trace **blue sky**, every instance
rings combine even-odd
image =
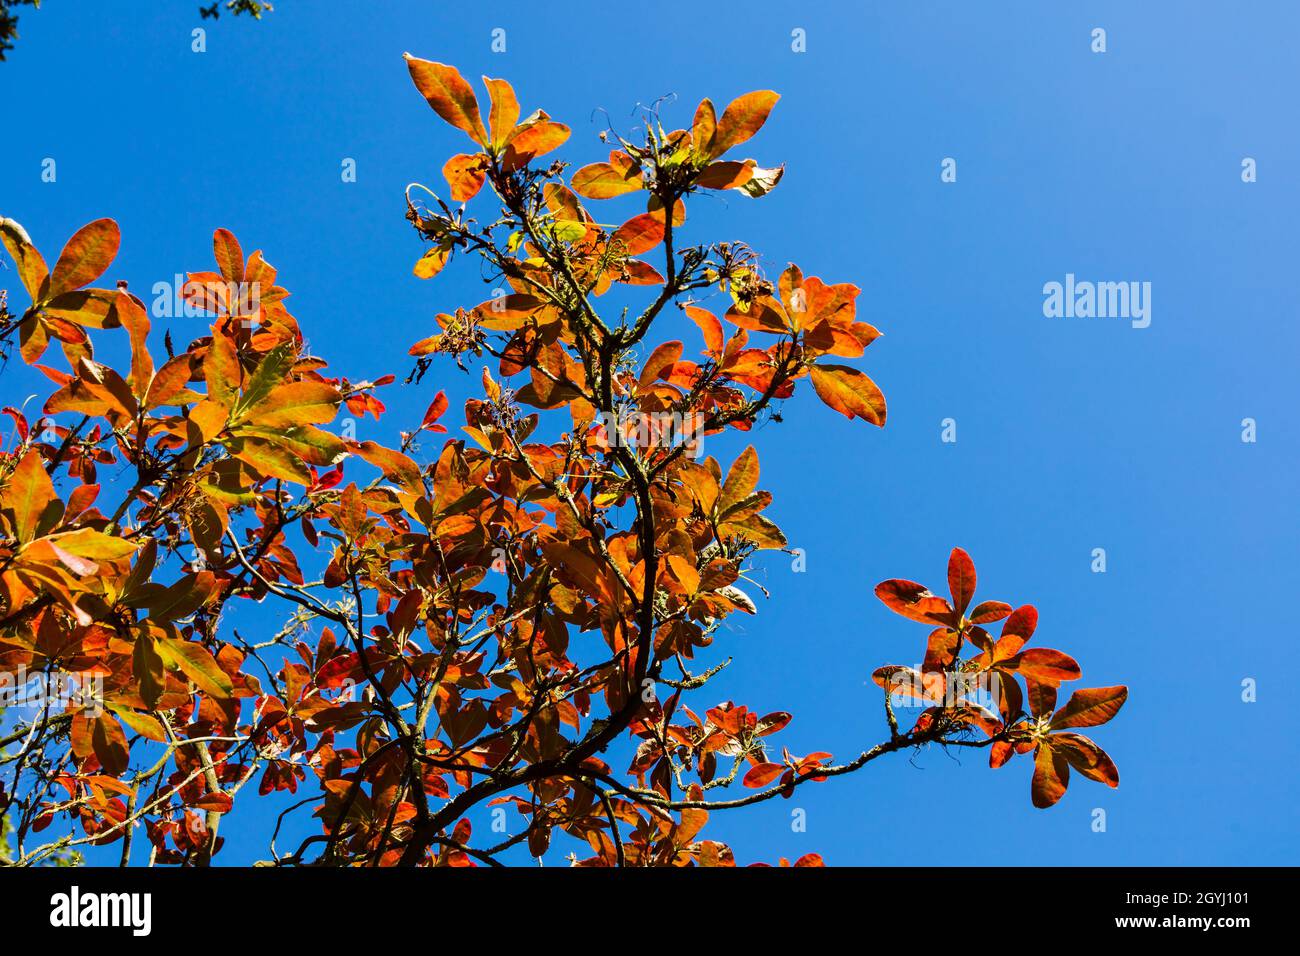
[[[207,20],[207,52],[190,52],[198,1],[124,5],[53,0],[21,18],[22,38],[0,71],[7,145],[0,152],[0,213],[21,221],[50,260],[77,226],[103,215],[122,224],[124,249],[109,274],[143,291],[181,271],[211,268],[211,230],[224,225],[275,264],[313,348],[354,380],[407,369],[406,345],[431,333],[433,314],[486,298],[476,267],[465,261],[429,284],[409,274],[421,246],[402,217],[402,187],[415,179],[441,189],[441,163],[468,143],[423,104],[400,61],[403,51],[511,80],[526,111],[541,107],[575,130],[559,157],[581,164],[605,157],[596,135],[606,122],[629,129],[635,106],[674,93],[665,121],[687,126],[696,102],[771,87],[783,100],[746,155],[787,166],[784,182],[767,199],[700,199],[689,208],[693,236],[747,240],[774,272],[793,259],[809,274],[860,285],[859,315],[886,333],[856,364],[877,379],[890,401],[887,429],[847,422],[802,392],[756,438],[774,517],[808,559],[800,575],[779,555],[760,576],[774,597],[717,644],[735,658],[704,705],[727,698],[797,715],[784,737],[792,751],[852,756],[886,734],[871,670],[919,660],[925,628],[889,613],[870,591],[889,576],[943,584],[947,551],[960,544],[976,559],[983,597],[1039,606],[1038,644],[1066,649],[1084,665],[1084,687],[1128,683],[1131,699],[1118,719],[1094,734],[1121,767],[1119,791],[1077,779],[1055,809],[1032,809],[1026,761],[991,773],[980,754],[897,756],[783,800],[714,818],[713,835],[733,841],[741,863],[817,851],[838,864],[1296,864],[1298,744],[1283,670],[1295,657],[1286,603],[1300,591],[1297,557],[1295,235],[1297,215],[1294,43],[1300,12],[1293,3],[1204,4],[828,3],[806,8],[751,0],[740,14],[675,1],[619,10],[605,3],[469,5],[282,1],[265,21]],[[1043,283],[1078,279],[1151,282],[1151,323],[1043,316]],[[456,409],[477,383],[443,362],[419,388],[387,388],[390,416],[359,425],[358,439],[389,440],[445,387]],[[266,857],[267,810],[242,808],[223,823],[227,865]],[[13,360],[0,379],[8,405],[45,386]],[[705,449],[727,463],[746,443],[728,435]],[[195,319],[173,320],[178,340],[203,334]],[[939,181],[944,158],[957,160],[957,182]],[[1257,160],[1258,182],[1241,181],[1244,157]],[[1091,572],[1093,548],[1106,549],[1107,572]],[[1256,419],[1258,441],[1242,442],[1242,419]],[[1241,701],[1243,679],[1258,681],[1258,701]],[[57,182],[40,181],[45,158],[57,160]],[[341,182],[343,159],[356,160],[357,182]],[[1107,52],[1090,50],[1095,27],[1106,29]],[[945,418],[956,419],[957,442],[940,441]],[[793,808],[807,811],[806,833],[791,830]],[[506,53],[491,52],[493,29],[505,29]],[[1094,807],[1106,810],[1106,833],[1092,832]],[[794,29],[806,31],[806,53],[791,50]],[[0,282],[22,301],[11,271]]]

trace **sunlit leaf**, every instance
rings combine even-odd
[[[810,371],[814,389],[825,404],[849,418],[860,418],[872,424],[883,427],[886,417],[886,405],[883,393],[869,377],[857,370],[847,366],[831,365],[814,365]]]
[[[1108,687],[1082,689],[1075,691],[1065,705],[1052,716],[1051,725],[1052,730],[1095,726],[1106,723],[1117,714],[1127,699],[1127,687],[1121,685]]]
[[[1036,757],[1031,789],[1033,806],[1046,809],[1059,801],[1067,789],[1069,778],[1069,763],[1061,753],[1044,743],[1039,747]]]
[[[716,130],[709,147],[710,158],[721,155],[731,148],[750,139],[765,123],[768,115],[779,99],[779,95],[772,91],[755,91],[744,95],[731,102],[717,122]]]
[[[420,93],[439,116],[453,126],[467,133],[476,142],[485,148],[488,144],[488,136],[482,121],[476,97],[471,86],[454,67],[417,58],[406,52],[404,56],[412,79]]]
[[[120,234],[116,221],[105,218],[91,222],[76,232],[65,245],[53,269],[50,279],[49,293],[51,297],[82,288],[102,275],[116,256],[120,241]]]
[[[891,579],[876,586],[874,593],[887,607],[908,619],[924,623],[949,623],[952,616],[952,610],[947,601],[932,594],[925,586],[915,582],[901,579]]]

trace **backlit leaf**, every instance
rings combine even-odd
[[[1058,802],[1067,789],[1069,777],[1069,764],[1065,757],[1046,744],[1039,747],[1036,757],[1031,789],[1032,801],[1035,807],[1046,808]]]
[[[814,365],[811,369],[811,379],[815,391],[825,404],[849,418],[860,418],[878,426],[883,426],[886,418],[886,403],[882,392],[868,376],[851,367],[834,365]]]
[[[520,107],[515,93],[511,85],[505,79],[495,79],[484,76],[483,81],[488,90],[491,104],[489,118],[490,144],[493,148],[500,148],[518,123],[520,112]]]
[[[488,146],[488,137],[482,121],[476,97],[471,86],[454,67],[417,58],[406,52],[404,56],[411,76],[417,88],[437,114],[448,123],[465,132],[481,146]]]
[[[117,223],[111,219],[104,218],[91,222],[76,232],[68,241],[55,264],[50,280],[49,295],[53,296],[79,289],[93,281],[103,274],[116,256],[120,241],[120,234]]]
[[[951,553],[948,568],[948,580],[954,608],[959,615],[964,614],[972,599],[976,586],[976,571],[969,554],[960,548],[954,548]]]
[[[769,762],[759,764],[751,768],[745,775],[743,779],[743,785],[748,788],[759,788],[766,787],[782,775],[787,768],[782,764]]]
[[[629,164],[625,169],[617,168],[609,163],[595,163],[583,167],[574,173],[571,183],[573,191],[583,197],[594,199],[607,199],[639,190],[643,185],[639,170]]]
[[[947,601],[932,594],[925,586],[915,582],[902,579],[891,579],[877,585],[873,593],[890,609],[909,619],[923,623],[949,623],[952,616],[952,610]]]
[[[454,202],[466,202],[474,197],[480,190],[485,180],[487,167],[485,154],[461,154],[451,157],[443,167],[443,173],[451,189],[451,197]]]
[[[220,667],[210,652],[199,643],[169,638],[158,642],[158,647],[164,660],[179,670],[204,693],[220,698],[229,697],[233,691],[233,685],[229,677]]]
[[[48,267],[21,225],[10,219],[0,217],[0,238],[16,264],[19,277],[33,302],[41,301],[44,283],[49,277]]]
[[[4,486],[0,500],[5,511],[9,513],[15,535],[21,544],[35,540],[39,531],[49,523],[51,518],[57,520],[59,512],[53,485],[46,471],[40,454],[34,448],[20,460]]]
[[[731,102],[717,122],[716,130],[709,149],[710,158],[721,155],[731,148],[750,139],[764,124],[770,112],[780,98],[774,91],[755,91],[744,95]]]
[[[1108,687],[1082,689],[1075,691],[1065,705],[1052,716],[1051,725],[1052,730],[1102,725],[1112,719],[1119,711],[1127,699],[1127,687],[1121,685]]]

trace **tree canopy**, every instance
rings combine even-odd
[[[790,752],[778,739],[793,715],[735,701],[709,704],[710,682],[742,648],[725,625],[756,610],[755,555],[787,550],[753,444],[728,463],[704,454],[714,436],[780,419],[779,406],[805,384],[832,412],[882,428],[888,418],[884,393],[858,365],[881,332],[856,317],[857,287],[787,266],[771,275],[748,244],[692,236],[686,208],[704,190],[760,199],[780,184],[784,168],[743,156],[780,97],[751,91],[719,110],[706,98],[688,128],[668,129],[651,109],[635,139],[607,132],[608,157],[573,170],[552,157],[571,131],[540,109],[526,114],[506,80],[483,78],[486,100],[451,66],[407,55],[411,79],[434,113],[473,144],[444,163],[445,186],[408,188],[405,215],[425,246],[412,270],[426,280],[468,257],[497,291],[481,303],[450,307],[409,351],[408,388],[456,366],[476,369],[483,391],[454,414],[442,390],[389,448],[338,429],[340,410],[380,420],[399,369],[351,382],[309,347],[274,266],[223,228],[214,232],[214,267],[187,273],[183,299],[210,317],[208,333],[183,346],[154,334],[149,307],[123,283],[97,287],[120,247],[117,223],[101,218],[80,228],[49,267],[21,224],[3,219],[0,232],[30,303],[3,310],[0,339],[52,383],[38,415],[7,406],[14,433],[0,455],[0,671],[66,679],[74,687],[0,740],[0,803],[14,863],[37,864],[86,844],[120,844],[124,864],[140,829],[154,863],[205,865],[221,848],[220,822],[238,800],[303,792],[290,812],[315,816],[314,832],[287,847],[267,833],[270,864],[494,865],[520,845],[537,858],[557,851],[586,866],[733,865],[734,851],[705,830],[710,817],[858,770],[886,754],[931,745],[987,749],[992,768],[1028,756],[1033,805],[1052,806],[1074,773],[1117,787],[1116,765],[1082,730],[1110,721],[1127,698],[1122,685],[1057,693],[1082,672],[1065,652],[1027,645],[1039,624],[1034,606],[975,599],[976,567],[960,547],[947,556],[948,598],[908,579],[881,582],[874,593],[892,611],[927,628],[921,665],[877,668],[883,739],[852,755]],[[514,811],[510,835],[474,833],[467,813],[488,804]],[[96,358],[95,342],[124,336],[131,359],[120,370]],[[234,623],[256,604],[255,628]]]

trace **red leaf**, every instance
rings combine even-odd
[[[969,617],[970,621],[975,624],[985,624],[992,623],[1007,617],[1012,611],[1011,606],[1003,602],[995,601],[986,601],[975,607]]]
[[[1068,787],[1069,773],[1069,764],[1065,758],[1051,747],[1043,743],[1039,748],[1035,761],[1035,768],[1031,785],[1031,793],[1034,806],[1040,808],[1047,808],[1059,801]]]
[[[969,554],[960,548],[954,548],[951,553],[948,568],[948,580],[954,608],[959,616],[964,613],[972,600],[976,585],[976,571]]]
[[[1087,737],[1067,732],[1053,735],[1051,739],[1054,746],[1059,749],[1073,768],[1089,779],[1103,783],[1112,788],[1117,788],[1119,784],[1119,774],[1117,768],[1107,753]]]
[[[773,712],[759,719],[755,729],[755,736],[767,736],[779,731],[789,724],[792,719],[792,715],[786,712]]]
[[[1121,685],[1109,687],[1082,689],[1074,692],[1066,704],[1052,716],[1051,726],[1053,730],[1068,728],[1096,726],[1106,723],[1117,714],[1127,699],[1127,687]]]
[[[428,430],[436,432],[446,432],[445,426],[436,424],[437,420],[444,414],[448,407],[448,401],[444,391],[439,391],[425,413],[421,426],[421,430]]]
[[[947,601],[932,594],[925,586],[915,582],[902,579],[891,579],[877,585],[874,593],[887,607],[906,618],[923,623],[934,623],[947,624],[952,616],[952,610]]]
[[[612,235],[610,241],[611,245],[617,245],[620,254],[632,256],[639,255],[654,248],[664,239],[664,224],[656,219],[651,213],[645,213],[632,218],[619,227]]]
[[[1006,621],[1001,632],[1003,637],[1011,635],[1023,638],[1022,643],[1027,641],[1032,637],[1037,625],[1038,613],[1034,605],[1024,605],[1012,612]]]
[[[990,747],[990,767],[994,769],[999,768],[1007,763],[1015,753],[1014,747],[1008,741],[997,741]]]
[[[1013,666],[1028,678],[1039,681],[1059,684],[1063,680],[1077,680],[1082,675],[1079,666],[1070,656],[1060,651],[1046,648],[1035,648],[1023,652],[1011,661],[1007,666]]]
[[[779,777],[787,769],[781,764],[768,762],[759,764],[748,771],[743,780],[743,785],[748,788],[763,788]]]

